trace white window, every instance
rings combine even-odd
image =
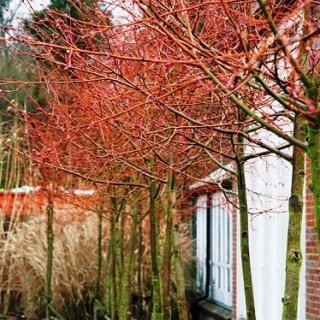
[[[208,298],[224,306],[231,307],[232,301],[232,218],[231,205],[220,191],[207,196],[202,196],[197,199],[197,204],[196,221],[197,225],[196,229],[197,237],[197,256],[198,260],[197,279],[199,287],[207,294]]]

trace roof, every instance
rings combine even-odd
[[[235,172],[232,164],[228,164],[223,167],[225,168],[220,168],[211,173],[210,175],[193,184],[188,188],[191,190],[198,189],[206,186],[211,184],[220,185],[225,181],[231,180],[232,176],[231,172]]]

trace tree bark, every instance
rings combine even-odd
[[[168,175],[168,201],[167,220],[170,220],[171,228],[171,232],[172,244],[171,248],[173,248],[172,254],[175,272],[175,281],[177,293],[177,303],[179,315],[179,319],[189,319],[188,305],[186,300],[185,289],[185,284],[184,271],[182,262],[179,238],[179,226],[177,216],[176,190],[175,181],[175,173],[171,170]]]
[[[174,248],[173,252],[173,256],[175,271],[175,278],[177,294],[177,302],[179,314],[179,318],[182,320],[183,319],[189,319],[188,305],[186,300],[185,289],[185,282],[183,264],[182,266],[181,252],[178,248],[179,238],[179,226],[180,225],[176,224],[173,227],[173,236],[172,234]]]
[[[305,154],[298,148],[293,146],[292,177],[291,196],[289,199],[289,219],[287,243],[286,270],[285,295],[282,299],[283,305],[283,319],[297,319],[298,315],[298,305],[300,281],[300,272],[303,259],[301,249],[301,232],[303,212],[303,198],[305,174]],[[294,130],[293,134],[295,138],[304,141],[306,136],[306,125],[304,120],[300,116],[296,116],[294,123]]]
[[[103,214],[103,208],[102,205],[99,209],[98,207],[98,214],[97,212],[98,217],[97,236],[97,271],[95,289],[94,295],[93,310],[94,319],[97,319],[97,301],[99,301],[100,295],[99,296],[100,290],[101,275],[102,261],[102,228],[103,218],[102,220]]]
[[[118,283],[117,278],[117,270],[115,254],[115,235],[116,231],[115,222],[115,216],[116,214],[112,207],[110,214],[109,223],[110,221],[110,237],[108,249],[110,253],[110,264],[107,268],[106,277],[106,288],[110,290],[108,290],[108,296],[106,296],[106,304],[109,308],[110,316],[112,320],[117,320],[117,299],[118,301],[117,286]]]
[[[159,249],[159,220],[157,206],[156,202],[157,194],[157,186],[155,181],[151,181],[150,188],[150,218],[149,216],[150,223],[150,244],[151,258],[152,280],[152,313],[151,320],[163,320],[163,313],[162,288],[160,270],[159,258],[160,254]]]
[[[248,208],[247,201],[246,184],[244,167],[244,163],[241,158],[243,158],[244,154],[244,140],[242,136],[238,134],[237,138],[236,155],[236,168],[238,199],[239,206],[240,224],[240,237],[241,255],[242,269],[244,284],[246,307],[247,320],[256,320],[254,298],[250,257],[249,240],[249,233]]]
[[[53,248],[54,238],[53,225],[54,205],[51,190],[49,190],[48,199],[48,204],[46,209],[47,213],[47,219],[48,217],[47,224],[47,268],[46,273],[47,271],[46,278],[46,319],[49,320],[51,319],[51,310],[50,306],[52,301],[52,281],[53,259]]]
[[[164,320],[171,320],[171,294],[170,290],[171,284],[171,267],[172,245],[172,202],[170,196],[171,192],[172,192],[171,188],[170,179],[171,174],[168,174],[168,184],[167,191],[168,189],[167,200],[167,204],[165,220],[166,227],[165,232],[164,248],[163,267],[163,274],[162,278],[163,288],[163,302],[164,316]]]
[[[132,264],[135,247],[136,243],[137,227],[138,220],[139,208],[138,204],[135,202],[133,205],[132,215],[131,216],[131,220],[130,237],[128,245],[128,250],[126,253],[125,263],[123,273],[123,278],[121,290],[121,298],[120,296],[121,301],[120,305],[122,306],[121,310],[121,314],[119,314],[119,319],[127,320],[131,320],[132,318],[131,292],[131,282],[132,268],[133,268]],[[134,197],[137,202],[137,194]]]

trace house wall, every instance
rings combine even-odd
[[[285,264],[286,238],[288,219],[288,200],[290,196],[291,174],[291,165],[277,157],[272,156],[267,159],[259,159],[247,164],[246,173],[249,197],[251,248],[251,256],[255,290],[255,296],[258,320],[282,320],[282,301],[285,279]],[[320,267],[313,207],[313,198],[308,186],[308,178],[307,176],[305,190],[305,201],[302,232],[301,237],[301,248],[304,258],[301,270],[298,320],[320,320]],[[233,236],[232,243],[233,252],[232,257],[233,264],[232,279],[232,319],[236,320],[245,319],[245,304],[240,252],[239,216],[236,208],[234,206],[232,232]],[[206,224],[203,213],[199,221],[197,258],[203,263],[206,259],[204,229]],[[206,196],[201,196],[197,199],[204,204],[199,207],[206,208]],[[208,315],[206,319],[216,319]]]
[[[305,214],[303,222],[305,227],[301,237],[302,251],[304,254],[304,263],[301,272],[300,291],[299,314],[299,320],[320,320],[320,264],[317,244],[318,242],[315,227],[315,221],[313,203],[313,197],[311,192],[308,187],[309,177],[307,177],[305,192]],[[244,300],[241,293],[243,289],[241,269],[241,264],[238,260],[238,275],[237,279],[238,283],[237,287],[238,293],[237,316],[232,319],[240,319],[243,315],[245,311],[244,306]],[[273,310],[271,304],[266,311],[262,312],[262,305],[258,301],[258,319],[277,319],[281,319],[281,311],[278,311],[278,315],[275,317],[266,316],[263,318],[263,314],[272,314]],[[259,250],[259,241],[257,231],[261,229],[262,225],[259,226],[259,221],[253,221],[251,235],[253,235],[252,242],[256,248],[252,250]],[[272,218],[272,214],[267,218],[259,217],[260,222],[264,219],[266,223],[262,228],[268,228],[267,225],[272,229],[279,228],[280,221],[277,222],[275,217]],[[287,172],[284,176],[280,178],[269,170],[269,175],[273,177],[273,184],[285,181],[286,177],[290,177],[290,172]],[[258,186],[260,180],[256,175],[255,179],[250,179],[249,187],[257,192],[262,190]],[[282,284],[276,291],[277,299],[280,303],[279,308],[282,309],[280,300],[282,292]],[[268,234],[268,239],[271,239],[269,246],[276,243],[270,233],[270,229],[266,229]],[[252,252],[253,265],[256,265],[256,260],[260,260],[256,252]],[[260,282],[259,286],[263,286],[268,285],[272,289],[272,282],[269,277],[267,283],[263,285]],[[267,299],[259,293],[259,300]],[[260,287],[260,291],[266,289]],[[282,227],[278,230],[284,230]],[[285,217],[282,214],[281,218]],[[284,270],[282,265],[281,269]],[[286,222],[282,221],[282,224]],[[266,273],[260,273],[261,275]]]
[[[251,261],[251,267],[254,286],[254,295],[256,311],[256,319],[261,320],[282,320],[282,301],[285,284],[285,269],[287,245],[288,215],[288,201],[291,194],[291,185],[292,167],[290,163],[273,154],[255,158],[246,162],[245,167],[249,216],[250,226],[249,226]],[[242,279],[241,259],[239,253],[238,264],[238,292],[237,315],[236,319],[240,319],[245,315],[244,291]],[[299,306],[299,320],[307,319],[305,311],[306,307],[305,266],[304,260],[301,271],[301,280]],[[255,133],[255,137],[267,144],[277,146],[282,145],[284,141],[272,133],[262,129]],[[279,118],[278,124],[284,132],[290,133],[293,125],[285,119]],[[258,146],[249,144],[246,148],[246,154],[256,154],[262,151]],[[305,228],[303,228],[301,238],[303,256],[305,251]],[[291,155],[291,148],[283,151]],[[272,107],[277,108],[277,103]]]
[[[256,310],[256,315],[258,320],[282,320],[282,304],[281,300],[283,296],[285,280],[286,237],[288,225],[288,199],[290,195],[291,175],[291,167],[288,163],[276,156],[271,155],[269,156],[255,159],[246,165],[246,170],[249,216],[250,223],[249,227],[251,260],[251,267],[254,286],[254,295]]]
[[[317,246],[317,237],[315,227],[315,222],[313,206],[313,197],[311,191],[306,187],[306,201],[305,206],[306,210],[306,254],[305,258],[306,262],[306,320],[316,320],[320,319],[320,267],[319,256]]]
[[[31,214],[40,214],[43,203],[43,199],[42,195],[37,194],[33,192],[20,192],[14,193],[16,192],[0,191],[0,215],[19,215],[21,216]]]
[[[282,301],[285,278],[285,266],[286,236],[288,220],[287,208],[290,195],[291,175],[291,166],[277,157],[269,157],[269,159],[259,159],[252,163],[248,163],[246,180],[248,184],[250,216],[251,254],[253,274],[255,286],[255,296],[258,320],[282,320]],[[319,255],[317,249],[317,239],[315,228],[312,194],[307,186],[309,181],[307,177],[305,192],[305,213],[303,219],[303,228],[301,236],[302,251],[304,260],[301,271],[299,306],[299,320],[320,320],[320,268]],[[239,216],[235,207],[233,213],[233,238],[232,242],[233,252],[232,258],[234,267],[232,273],[232,320],[245,319],[245,304],[240,252]],[[198,255],[205,262],[205,246],[199,249]],[[203,229],[198,230],[200,237],[204,235]],[[203,228],[206,221],[199,222]],[[206,196],[201,200],[205,203]],[[204,237],[201,242],[205,243]]]

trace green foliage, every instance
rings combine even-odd
[[[25,29],[34,37],[42,41],[46,41],[48,36],[50,38],[52,34],[57,34],[57,32],[63,32],[69,27],[74,29],[78,34],[79,30],[76,30],[76,25],[75,20],[85,20],[87,10],[88,10],[93,6],[94,2],[93,0],[87,0],[79,2],[77,4],[67,0],[53,0],[50,5],[46,8],[40,11],[35,13],[30,20],[26,20],[24,24]],[[54,19],[50,19],[53,11],[61,13],[67,16],[60,16],[59,21]],[[59,27],[52,24],[55,20]]]
[[[6,7],[7,7],[11,0],[0,0],[0,21],[2,24],[4,17],[4,10],[1,8]]]
[[[33,75],[34,75],[34,66],[30,58],[26,55],[21,55],[21,60],[14,59],[8,54],[0,54],[0,73],[2,78],[6,79],[6,83],[1,83],[0,108],[0,112],[3,118],[3,121],[7,121],[11,119],[11,113],[7,111],[9,110],[14,106],[19,106],[31,112],[34,111],[34,102],[40,103],[42,98],[41,96],[40,89],[35,83]],[[22,52],[26,51],[26,47],[20,46],[19,51]],[[33,102],[27,97],[32,97]]]
[[[71,17],[78,20],[83,18],[83,14],[78,10],[78,6],[76,6],[75,1],[61,0],[52,0],[51,3],[48,8],[51,9],[57,9],[62,12],[66,13]],[[94,0],[82,0],[77,3],[85,4],[87,7],[91,8],[96,1]]]
[[[85,47],[81,40],[81,31],[77,22],[78,21],[92,21],[96,15],[95,10],[100,7],[96,0],[83,0],[79,1],[61,0],[53,0],[48,7],[34,14],[31,20],[25,22],[25,28],[36,38],[45,41],[47,36],[50,37],[54,34],[65,32],[69,27],[72,32],[73,36],[77,38],[76,44],[80,47]],[[52,19],[53,12],[59,12],[59,18]],[[110,24],[107,14],[105,23]],[[53,25],[53,21],[55,21],[56,25]]]
[[[0,81],[0,87],[1,91],[0,98],[0,111],[2,118],[2,122],[8,122],[11,117],[10,112],[8,113],[8,108],[11,109],[13,105],[18,106],[22,106],[30,111],[32,108],[32,103],[28,101],[27,96],[32,95],[33,99],[38,100],[40,96],[38,88],[30,85],[32,78],[32,62],[27,53],[28,49],[25,45],[16,43],[12,47],[12,43],[1,42],[0,49],[0,69],[1,79],[6,79],[6,81]],[[12,0],[0,0],[0,25],[5,26],[13,22],[14,16],[5,12],[5,8],[10,7],[11,2],[16,5]],[[6,29],[0,27],[0,36],[6,37]]]
[[[0,53],[0,74],[5,81],[0,81],[0,105],[1,135],[3,142],[0,146],[0,186],[6,189],[17,187],[22,181],[22,174],[30,165],[29,161],[22,157],[16,152],[28,153],[27,141],[24,138],[24,116],[25,112],[35,112],[35,104],[41,103],[41,92],[39,87],[35,85],[34,76],[35,67],[29,56],[21,53],[27,52],[27,47],[21,44],[14,49],[14,53],[19,53],[15,58],[12,57],[13,49],[9,47],[3,49]]]

